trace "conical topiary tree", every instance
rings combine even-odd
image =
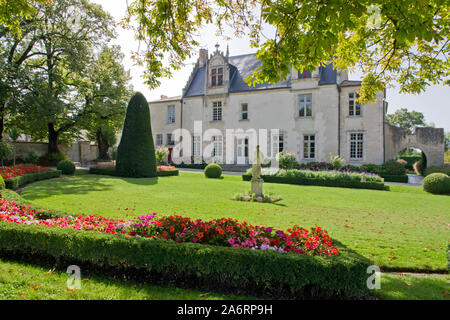
[[[121,140],[117,150],[116,171],[117,175],[124,177],[156,177],[157,175],[155,152],[151,127],[149,106],[147,100],[141,93],[137,92],[131,99],[128,105]]]

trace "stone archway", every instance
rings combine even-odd
[[[445,148],[444,143],[444,131],[442,128],[420,127],[415,127],[413,134],[408,134],[405,129],[393,126],[385,122],[385,156],[384,154],[385,161],[395,159],[397,154],[402,150],[406,148],[416,148],[422,150],[427,158],[427,166],[442,166],[444,163],[444,152]]]

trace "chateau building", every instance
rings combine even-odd
[[[378,92],[374,104],[360,104],[356,101],[361,82],[349,80],[346,72],[338,72],[331,63],[325,67],[318,67],[313,72],[292,70],[286,79],[275,84],[263,83],[250,87],[243,81],[262,63],[252,54],[229,56],[228,47],[226,53],[221,52],[216,44],[216,50],[209,56],[207,50],[201,48],[197,62],[180,96],[170,98],[162,95],[160,100],[150,102],[151,122],[155,145],[169,147],[171,160],[189,162],[193,159],[197,162],[204,160],[237,165],[249,165],[258,143],[266,159],[275,159],[279,151],[293,152],[299,162],[330,161],[330,155],[340,155],[348,164],[359,165],[367,163],[380,164],[393,157],[408,143],[390,142],[397,128],[385,124],[387,105],[385,92]]]

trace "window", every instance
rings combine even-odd
[[[222,157],[223,146],[222,141],[222,136],[213,136],[213,144],[212,157]]]
[[[277,157],[278,153],[282,152],[284,149],[284,138],[283,134],[279,134],[277,135],[273,135],[272,138],[272,156],[273,158]]]
[[[175,123],[175,107],[174,105],[170,105],[168,106],[168,110],[167,115],[168,113],[167,123],[170,124]]]
[[[173,145],[175,144],[173,139],[172,134],[167,134],[167,145]]]
[[[222,86],[223,84],[223,68],[221,67],[219,68],[212,68],[211,71],[211,86],[213,87],[218,86]]]
[[[163,143],[163,135],[161,134],[156,134],[156,145],[162,145]]]
[[[248,120],[248,104],[246,103],[242,104],[241,105],[241,120]]]
[[[304,159],[314,159],[315,157],[315,135],[304,135],[304,140],[303,155]]]
[[[192,139],[192,155],[195,156],[200,156],[201,154],[200,136],[193,136]]]
[[[311,117],[312,115],[312,94],[301,94],[303,95],[299,95],[299,117]]]
[[[303,71],[299,70],[298,71],[298,79],[302,79],[311,78],[311,72],[305,69]]]
[[[355,101],[359,96],[357,93],[349,93],[349,116],[360,116],[361,114],[361,104]]]
[[[222,119],[222,102],[220,101],[216,101],[218,102],[213,102],[213,121],[221,121]]]
[[[351,133],[350,136],[350,159],[357,160],[361,160],[363,157],[363,134],[361,133]]]

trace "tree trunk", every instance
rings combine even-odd
[[[0,141],[2,141],[4,129],[4,124],[5,112],[7,101],[1,101],[0,104]]]
[[[109,148],[110,147],[108,142],[104,137],[102,133],[101,129],[98,129],[96,133],[96,137],[98,146],[99,154],[99,159],[108,160],[110,159],[108,152]]]
[[[58,146],[59,131],[58,133],[54,128],[54,124],[52,123],[48,123],[48,141],[49,139],[48,146],[48,153],[60,153]]]

